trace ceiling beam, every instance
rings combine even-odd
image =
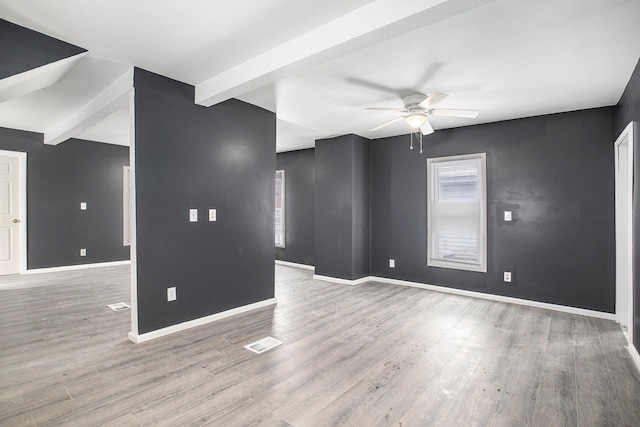
[[[266,52],[222,72],[200,83],[195,86],[195,104],[210,106],[261,87],[302,69],[325,62],[351,52],[411,31],[428,24],[439,21],[487,3],[493,0],[376,0]]]
[[[56,145],[76,136],[121,109],[129,106],[129,94],[133,87],[133,67],[124,73],[114,81],[105,89],[92,99],[80,108],[72,113],[44,132],[44,143],[48,145]]]
[[[0,103],[34,92],[52,85],[62,78],[77,62],[77,61],[88,53],[85,52],[57,61],[17,74],[10,76],[0,80]]]

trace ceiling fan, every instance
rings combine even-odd
[[[396,122],[404,119],[408,123],[413,132],[417,132],[419,128],[424,136],[435,132],[428,120],[428,116],[440,116],[470,118],[476,118],[480,112],[473,110],[445,109],[435,109],[431,107],[449,97],[449,95],[438,92],[429,95],[415,94],[407,96],[402,99],[404,107],[403,109],[382,107],[367,107],[366,110],[375,110],[394,111],[407,114],[395,118],[369,130],[375,131]]]

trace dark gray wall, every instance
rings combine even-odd
[[[0,128],[0,149],[27,153],[27,201],[28,269],[125,260],[129,260],[129,246],[123,246],[122,202],[123,192],[123,166],[129,164],[129,151],[127,147],[71,139],[57,146],[43,145],[43,134]],[[87,202],[87,211],[80,211],[80,202]],[[87,248],[87,257],[80,257],[80,248]]]
[[[352,279],[352,184],[351,169],[352,157],[351,134],[341,137],[316,141],[315,151],[316,169],[316,183],[315,204],[316,208],[315,221],[315,270],[316,274],[347,279]]]
[[[614,108],[603,108],[439,131],[425,138],[424,155],[409,149],[409,135],[371,141],[371,230],[371,271],[373,275],[527,299],[613,313],[615,300],[613,139]],[[488,270],[487,274],[426,267],[426,240],[426,158],[472,153],[487,152],[488,222]],[[500,271],[503,267],[515,271],[515,284],[507,287],[500,282]],[[515,221],[510,225],[499,220],[505,205],[514,211]],[[388,258],[396,259],[396,269],[388,268]]]
[[[236,100],[232,100],[207,108],[194,104],[194,87],[139,69],[134,70],[136,129],[137,283],[139,334],[274,297],[274,189],[275,151],[275,114]],[[166,288],[177,286],[177,301],[167,302]],[[199,223],[188,222],[189,208],[199,209]],[[208,222],[206,210],[210,208],[217,208],[217,222]]]
[[[285,222],[285,248],[276,248],[276,259],[301,264],[314,265],[315,180],[315,149],[308,149],[276,154],[276,169],[285,171]]]
[[[640,122],[640,60],[639,60],[623,93],[616,107],[616,138],[625,127],[632,121]],[[634,127],[634,131],[638,129],[638,123],[636,123],[636,127]]]
[[[370,275],[370,214],[371,210],[370,201],[370,142],[368,139],[354,135],[353,140],[352,172],[353,192],[352,198],[353,202],[352,217],[352,260],[353,269],[352,278],[358,278]]]
[[[0,79],[30,70],[86,51],[85,49],[75,46],[40,33],[20,26],[5,20],[0,19]]]
[[[633,261],[634,293],[634,336],[633,338],[636,348],[640,347],[640,251],[639,247],[640,243],[640,197],[638,191],[640,188],[640,61],[639,61],[625,90],[617,106],[616,129],[616,137],[630,121],[635,121],[634,130],[635,139],[634,148],[634,168],[633,225],[634,258]]]
[[[315,240],[316,274],[352,280],[368,275],[369,261],[369,141],[356,135],[346,135],[340,137],[316,141],[315,156],[316,163]]]

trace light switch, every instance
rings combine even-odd
[[[198,220],[198,210],[196,209],[190,209],[189,212],[189,221],[192,222],[197,222]]]
[[[395,259],[389,259],[389,267],[391,268],[395,268]]]
[[[509,222],[512,221],[512,211],[509,211],[505,210],[504,213],[504,220],[505,222]]]
[[[80,205],[80,209],[83,210],[87,210],[87,203],[85,202],[81,202]]]
[[[178,298],[177,297],[176,287],[170,287],[168,288],[167,289],[167,301],[174,301]]]
[[[212,222],[216,221],[217,219],[216,209],[209,209],[209,221]]]

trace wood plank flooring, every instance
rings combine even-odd
[[[0,426],[248,426],[640,426],[640,377],[627,354],[622,333],[614,322],[374,282],[352,287],[312,280],[312,272],[276,265],[276,307],[259,310],[137,345],[127,341],[130,312],[112,312],[106,304],[129,300],[129,267],[115,267],[36,275],[0,277]],[[269,335],[284,341],[284,345],[258,356],[242,346]]]

